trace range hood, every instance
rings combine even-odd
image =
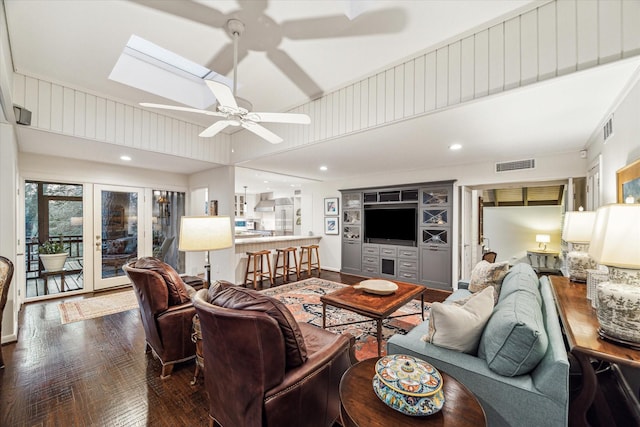
[[[274,212],[275,210],[275,200],[260,200],[256,205],[254,209],[254,211],[259,212]]]

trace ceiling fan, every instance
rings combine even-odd
[[[283,142],[282,138],[260,124],[261,122],[272,123],[309,124],[311,120],[307,114],[287,113],[251,112],[252,106],[250,102],[242,98],[236,96],[237,88],[237,75],[238,41],[245,28],[244,24],[238,19],[230,19],[227,23],[227,29],[233,38],[234,46],[234,64],[233,93],[230,87],[221,82],[210,80],[204,81],[217,100],[217,106],[216,111],[203,110],[194,108],[150,103],[139,103],[144,107],[197,113],[222,118],[211,125],[198,135],[202,137],[212,137],[229,126],[241,126],[273,144]]]

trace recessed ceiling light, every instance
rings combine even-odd
[[[131,157],[126,155],[122,155],[121,157],[120,155],[120,159],[124,161],[131,161],[132,159]]]
[[[453,151],[460,150],[462,147],[462,145],[457,143],[449,146],[449,149]]]
[[[262,182],[266,184],[270,182],[268,180],[264,180],[264,181]]]
[[[328,167],[326,166],[320,166],[320,170],[323,171],[327,171],[328,169]]]

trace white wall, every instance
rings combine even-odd
[[[193,174],[188,179],[190,189],[208,188],[209,200],[218,200],[218,215],[223,216],[229,216],[233,226],[235,203],[234,194],[235,182],[235,168],[231,166],[224,166]],[[211,280],[222,279],[235,283],[235,249],[232,248],[210,252]],[[186,271],[190,274],[194,274],[204,272],[204,254],[196,253],[186,253]],[[187,212],[187,215],[201,215],[201,212]]]
[[[335,181],[303,185],[303,234],[312,233],[323,236],[320,245],[322,267],[332,270],[339,270],[341,263],[341,235],[333,236],[324,235],[323,218],[323,201],[325,197],[340,197],[339,189],[359,188],[450,180],[456,180],[455,187],[463,185],[471,186],[558,180],[565,180],[569,177],[586,175],[587,160],[580,158],[579,151],[546,157],[542,155],[536,156],[536,168],[531,170],[516,171],[504,173],[495,173],[495,162],[488,162],[469,165],[453,166],[395,173],[375,174],[353,178],[348,181]],[[452,267],[453,284],[458,278],[457,273],[457,215],[453,220],[454,227],[453,256],[454,261]],[[454,194],[458,193],[456,188]]]
[[[616,178],[616,171],[640,158],[640,75],[637,71],[635,81],[617,106],[613,110],[613,133],[604,144],[602,128],[598,128],[589,141],[588,154],[590,164],[596,162],[598,156],[602,153],[602,164],[601,189],[602,193],[601,204],[616,203],[616,193],[617,189]]]
[[[561,247],[561,222],[563,206],[522,206],[520,207],[484,207],[483,212],[483,222],[484,236],[488,237],[491,250],[497,253],[497,261],[508,261],[512,263],[527,262],[526,253],[527,249],[535,249],[538,245],[535,240],[535,234],[549,234],[551,239],[546,249],[560,251]]]
[[[0,123],[0,200],[3,200],[0,204],[0,255],[4,256],[12,261],[18,273],[21,269],[25,258],[17,256],[16,217],[17,162],[18,149],[14,129],[11,125]],[[17,304],[18,288],[16,278],[16,271],[8,292],[8,299],[2,317],[2,328],[0,335],[2,343],[17,340]]]

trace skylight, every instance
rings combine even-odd
[[[136,35],[132,35],[124,48],[109,77],[110,79],[124,84],[195,108],[206,109],[216,102],[215,98],[203,80],[211,80],[220,82],[231,87],[234,82],[230,79],[176,54]]]

